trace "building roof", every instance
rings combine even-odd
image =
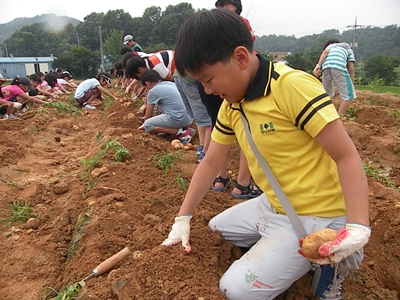
[[[54,56],[49,56],[51,57],[0,57],[0,63],[46,63],[51,62],[54,60]]]

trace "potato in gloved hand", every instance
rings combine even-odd
[[[308,235],[302,240],[301,248],[302,246],[302,251],[306,258],[314,259],[318,259],[322,257],[321,256],[318,252],[319,247],[324,243],[327,242],[335,240],[337,236],[337,232],[334,230],[330,228],[325,228]]]

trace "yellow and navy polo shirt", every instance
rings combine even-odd
[[[338,175],[336,163],[332,159],[314,138],[327,124],[339,118],[335,108],[320,82],[313,76],[305,72],[293,69],[283,64],[273,64],[257,54],[260,61],[260,67],[244,99],[239,102],[230,104],[225,100],[220,108],[216,125],[212,133],[212,138],[215,142],[229,146],[237,140],[248,161],[249,168],[255,182],[266,194],[273,207],[280,213],[284,215],[284,211],[264,174],[248,142],[241,118],[241,113],[245,116],[249,124],[251,134],[256,145],[271,169],[298,215],[308,215],[322,217],[333,217],[345,215],[345,206]]]

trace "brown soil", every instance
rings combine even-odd
[[[180,176],[188,183],[197,164],[195,150],[185,151],[182,160],[174,164],[167,174],[155,166],[153,158],[173,151],[168,140],[138,131],[137,107],[122,93],[115,91],[121,101],[105,109],[86,112],[76,117],[58,113],[50,108],[31,109],[16,121],[1,121],[0,152],[1,169],[0,184],[0,215],[10,210],[10,205],[15,201],[23,203],[27,200],[38,214],[38,222],[14,222],[11,227],[0,226],[0,252],[1,266],[0,299],[49,299],[57,295],[46,287],[51,287],[57,291],[86,277],[99,263],[125,247],[129,247],[131,254],[111,271],[87,281],[79,299],[199,299],[210,300],[223,299],[218,288],[219,279],[233,261],[242,255],[239,250],[210,231],[207,224],[210,219],[223,210],[237,203],[229,194],[209,191],[197,210],[192,222],[191,240],[192,252],[186,256],[181,246],[167,247],[159,245],[167,236],[185,193],[176,181]],[[400,189],[400,97],[360,92],[359,97],[352,107],[352,112],[358,113],[354,119],[344,120],[344,125],[356,145],[365,164],[369,165],[373,177],[369,177],[372,238],[365,248],[365,259],[361,267],[345,281],[344,299],[400,299]],[[118,140],[132,155],[124,162],[116,162],[111,151],[95,166],[103,169],[97,174],[85,170],[81,160],[92,158],[103,149],[109,139]],[[277,299],[314,299],[309,288],[311,276],[307,274]],[[230,168],[235,172],[238,166],[238,152],[235,148],[231,155]]]

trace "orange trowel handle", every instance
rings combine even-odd
[[[93,271],[94,275],[98,276],[110,270],[130,254],[130,250],[126,247],[120,251],[107,259],[98,265]]]

